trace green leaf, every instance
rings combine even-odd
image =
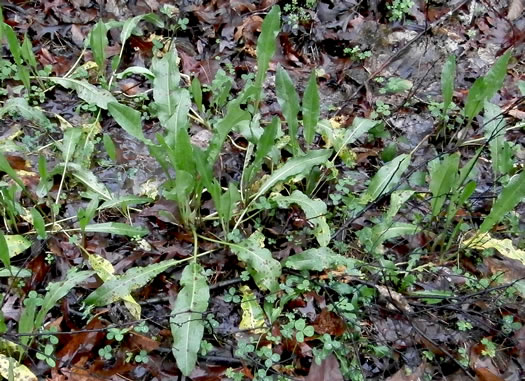
[[[472,86],[465,102],[464,112],[469,122],[483,109],[485,101],[490,100],[501,87],[507,71],[507,66],[511,56],[510,50],[498,59],[486,75],[477,79]]]
[[[168,131],[168,135],[166,139],[167,143],[170,147],[175,146],[175,150],[177,149],[176,145],[177,145],[176,137],[178,136],[180,130],[187,131],[189,123],[188,122],[188,116],[191,105],[191,101],[189,92],[185,89],[179,89],[174,92],[177,97],[177,103],[174,108],[173,113],[169,119],[166,122],[165,126]]]
[[[314,71],[310,76],[303,98],[302,105],[302,110],[304,129],[304,137],[307,144],[311,146],[315,135],[315,129],[319,121],[320,113],[320,98],[318,89],[316,76]]]
[[[93,218],[95,214],[98,207],[99,201],[100,200],[96,197],[92,199],[91,199],[85,209],[83,208],[79,209],[77,216],[80,228],[82,232],[85,232],[85,228]]]
[[[41,307],[37,315],[36,315],[34,327],[39,328],[41,327],[47,314],[56,304],[60,299],[67,295],[70,290],[94,274],[94,271],[79,271],[74,267],[68,271],[68,272],[65,280],[57,282],[51,282],[47,287],[47,292],[45,296]]]
[[[202,91],[201,84],[198,78],[194,77],[191,83],[191,91],[193,99],[197,107],[200,112],[203,112],[202,97]]]
[[[518,86],[522,96],[525,96],[525,82],[524,80],[520,80],[519,82],[518,80]]]
[[[496,200],[489,214],[480,227],[479,232],[482,234],[487,233],[495,224],[499,223],[506,214],[515,208],[515,207],[521,200],[525,198],[525,171],[523,171],[518,175],[513,176],[508,184],[503,189]]]
[[[308,221],[314,225],[314,233],[318,242],[322,246],[326,246],[330,243],[331,235],[330,228],[326,220],[327,208],[326,204],[320,199],[313,200],[308,197],[299,190],[295,190],[290,196],[286,196],[278,195],[273,198],[277,203],[280,208],[288,208],[293,204],[300,206],[302,210],[303,210]]]
[[[236,205],[240,198],[240,194],[236,184],[232,182],[228,183],[228,188],[220,197],[220,204],[218,208],[218,213],[225,227],[227,227],[231,218],[234,209]]]
[[[460,156],[458,152],[453,154],[444,156],[443,160],[436,158],[429,163],[430,185],[429,187],[432,194],[431,207],[431,218],[436,217],[440,212],[446,200],[455,187],[457,179]]]
[[[331,155],[331,150],[314,150],[316,151],[311,151],[302,156],[295,157],[290,159],[280,168],[274,172],[272,174],[269,178],[267,178],[253,198],[254,201],[259,197],[265,194],[275,185],[280,182],[284,181],[291,177],[299,174],[306,173],[311,170],[312,167],[325,163]]]
[[[1,269],[0,272],[0,277],[11,277],[15,276],[19,278],[24,278],[31,277],[33,273],[29,270],[21,268],[15,266],[11,266],[10,268]]]
[[[39,126],[43,128],[51,128],[52,124],[42,111],[36,107],[30,106],[25,98],[15,97],[17,98],[11,98],[7,100],[2,108],[0,108],[0,117],[9,112],[13,112],[28,120],[35,122]]]
[[[132,293],[131,292],[144,286],[159,274],[176,265],[181,261],[175,260],[166,260],[162,262],[142,267],[133,267],[125,272],[124,274],[106,282],[87,297],[84,302],[89,305],[102,306],[115,302]]]
[[[505,138],[506,126],[501,109],[497,106],[488,102],[485,102],[484,121],[484,134],[489,144],[492,162],[493,171],[496,176],[507,174],[513,168],[512,151],[510,146]]]
[[[45,227],[45,222],[42,216],[36,208],[31,208],[30,212],[31,212],[32,217],[34,226],[39,238],[41,239],[45,239],[47,237],[47,233]]]
[[[106,64],[106,59],[105,50],[108,45],[107,28],[104,22],[100,19],[90,33],[90,46],[93,53],[94,60],[98,67],[99,73],[104,73]]]
[[[300,253],[289,256],[284,263],[283,266],[296,270],[301,271],[305,270],[310,271],[322,271],[336,267],[341,265],[345,265],[349,264],[349,259],[341,255],[335,253],[334,251],[327,247],[322,247],[320,248],[314,248],[308,249]]]
[[[131,35],[134,29],[137,27],[138,23],[144,19],[152,23],[156,26],[162,28],[164,25],[163,21],[159,17],[159,16],[153,13],[139,15],[127,20],[124,22],[120,36],[121,44],[123,46]]]
[[[8,174],[13,180],[17,184],[23,189],[25,189],[24,183],[22,181],[10,165],[9,163],[3,154],[0,154],[0,170]]]
[[[72,127],[67,129],[64,133],[63,140],[60,148],[62,152],[62,157],[64,162],[67,163],[72,159],[75,149],[77,145],[80,140],[82,134],[82,130],[83,129],[79,128]]]
[[[353,143],[362,136],[375,126],[376,126],[378,122],[373,120],[356,117],[354,119],[351,127],[345,131],[344,137],[342,140],[336,139],[334,141],[334,145],[337,150],[336,157],[345,149],[347,145]]]
[[[258,142],[257,146],[257,150],[253,161],[251,165],[247,168],[245,176],[245,183],[250,183],[257,172],[261,169],[264,159],[271,151],[274,147],[274,142],[278,131],[280,127],[280,121],[277,117],[273,117],[271,123],[266,127],[265,127],[262,135]]]
[[[103,109],[108,109],[108,103],[116,102],[116,100],[110,92],[106,90],[97,88],[86,81],[67,78],[45,77],[40,77],[44,80],[52,81],[65,88],[75,90],[78,96],[83,100],[89,104],[94,104]]]
[[[275,53],[276,47],[276,39],[280,29],[281,14],[279,5],[275,5],[265,17],[262,26],[261,33],[258,39],[256,51],[257,59],[257,72],[254,84],[256,90],[255,101],[257,105],[261,98],[262,90],[262,86],[268,70],[270,61]]]
[[[142,127],[141,112],[138,111],[128,106],[121,104],[117,102],[111,102],[107,104],[108,110],[111,115],[115,120],[127,133],[146,144],[151,144],[152,142],[143,135]]]
[[[178,102],[179,93],[176,91],[180,89],[180,74],[178,68],[178,58],[177,53],[174,47],[160,59],[154,57],[152,63],[152,71],[155,77],[153,81],[153,97],[158,108],[158,117],[162,125],[165,126],[167,121],[175,112]]]
[[[281,274],[281,267],[279,262],[272,257],[272,253],[264,247],[264,236],[259,232],[254,232],[249,238],[244,240],[238,244],[230,243],[229,245],[233,253],[235,253],[239,259],[247,264],[248,270],[258,287],[264,290],[268,290],[275,293],[279,288],[278,278]]]
[[[245,120],[249,120],[251,116],[249,112],[242,110],[239,106],[238,100],[234,100],[229,103],[226,116],[217,123],[214,127],[215,133],[207,150],[207,160],[210,165],[214,164],[222,148],[222,146],[227,137],[228,133],[239,123]]]
[[[407,201],[412,197],[415,191],[411,190],[401,190],[392,192],[390,199],[390,206],[385,216],[385,222],[390,223],[398,212],[402,206],[404,206]]]
[[[90,265],[103,282],[107,282],[108,280],[115,279],[114,270],[115,272],[113,265],[106,259],[98,255],[92,254],[88,254],[88,260]],[[141,307],[130,294],[123,296],[122,300],[130,313],[135,319],[140,320],[141,318]]]
[[[153,201],[153,199],[146,197],[137,196],[131,195],[122,195],[115,198],[106,201],[101,205],[99,209],[106,209],[110,208],[119,207],[123,204],[127,206],[144,204],[149,203]]]
[[[37,69],[37,62],[35,56],[33,52],[33,47],[30,38],[28,38],[27,33],[24,37],[24,40],[21,47],[21,51],[20,51],[23,58],[33,69]]]
[[[10,251],[6,240],[4,235],[2,231],[0,231],[0,260],[4,265],[7,270],[11,273],[10,255]]]
[[[116,147],[110,135],[104,133],[103,136],[103,144],[105,148],[107,153],[111,160],[115,161],[117,160]]]
[[[379,169],[372,179],[367,189],[360,198],[360,203],[367,204],[374,201],[380,197],[386,194],[395,187],[397,186],[403,173],[405,172],[409,165],[411,156],[407,154],[402,154],[397,157]]]
[[[9,49],[12,55],[17,66],[21,66],[23,64],[21,56],[21,48],[18,39],[17,35],[11,27],[10,25],[3,23],[2,25],[2,29],[8,43]]]
[[[4,235],[4,238],[7,244],[9,254],[11,258],[22,253],[30,247],[31,247],[32,243],[21,235]]]
[[[178,366],[184,376],[188,377],[195,367],[204,331],[204,318],[203,314],[207,309],[210,296],[209,289],[206,278],[203,274],[203,268],[197,263],[191,263],[184,268],[180,282],[183,287],[178,294],[173,308],[171,313],[170,324],[173,337],[173,341],[172,352],[176,360]]]
[[[102,198],[106,200],[112,199],[112,197],[105,185],[100,182],[94,174],[90,171],[81,167],[81,166],[76,163],[69,163],[68,168],[72,173],[75,178],[81,182],[90,190],[98,194]],[[61,169],[61,164],[54,169],[56,170]]]
[[[277,69],[275,82],[276,86],[276,94],[284,116],[287,122],[289,135],[291,140],[292,151],[296,156],[300,151],[297,137],[298,125],[298,113],[300,109],[298,96],[293,82],[288,73],[279,65]]]
[[[136,227],[131,226],[123,223],[111,222],[103,223],[87,225],[85,228],[85,232],[90,233],[98,232],[99,233],[105,233],[112,234],[123,235],[131,237],[138,236],[143,236],[148,234],[148,230],[144,228]]]
[[[455,55],[450,55],[447,60],[443,67],[441,77],[441,83],[443,99],[443,115],[447,115],[446,114],[452,102],[453,97],[454,85],[456,74],[456,60]]]
[[[149,79],[149,80],[153,80],[156,76],[148,69],[143,67],[137,66],[133,66],[127,68],[123,71],[119,73],[115,76],[117,79],[122,79],[135,74],[142,75]]]

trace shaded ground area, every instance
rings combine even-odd
[[[0,149],[28,190],[15,192],[4,165],[1,170],[3,232],[7,235],[25,235],[30,245],[10,262],[32,272],[26,277],[2,277],[4,328],[1,354],[20,360],[40,379],[57,380],[309,380],[520,380],[525,376],[525,337],[523,299],[525,291],[525,205],[520,203],[490,228],[497,245],[464,245],[483,222],[503,188],[522,173],[525,154],[523,87],[525,19],[521,1],[416,1],[404,11],[400,1],[248,1],[238,0],[182,1],[141,0],[129,1],[54,0],[1,2],[3,18],[20,39],[26,34],[41,71],[31,78],[32,92],[17,113],[1,113]],[[187,228],[179,204],[164,193],[175,172],[153,158],[146,140],[154,141],[164,129],[154,111],[153,87],[148,75],[110,76],[112,63],[120,56],[119,74],[130,67],[148,68],[172,38],[180,60],[176,62],[185,88],[197,77],[202,87],[202,109],[194,99],[188,131],[193,146],[205,148],[213,143],[213,128],[228,115],[227,105],[255,78],[258,61],[257,43],[264,18],[274,4],[281,6],[281,25],[255,122],[240,123],[227,135],[212,172],[222,190],[243,181],[256,133],[267,129],[273,116],[285,122],[288,118],[277,93],[276,73],[285,68],[302,100],[312,71],[320,89],[320,121],[311,145],[301,138],[300,146],[335,150],[330,161],[273,186],[255,202],[240,198],[230,227],[221,227],[210,187],[203,190],[197,231]],[[142,282],[131,294],[141,309],[139,320],[125,298],[86,310],[85,299],[110,278],[91,273],[58,297],[44,315],[41,325],[25,331],[18,325],[32,305],[41,307],[37,299],[53,289],[48,284],[69,279],[71,268],[92,269],[91,256],[98,255],[112,264],[115,274],[171,260],[189,260],[197,251],[209,287],[210,301],[200,316],[204,329],[197,365],[187,377],[182,375],[169,323],[184,286],[181,264]],[[46,77],[75,77],[110,91],[119,102],[139,111],[144,140],[125,132],[109,112]],[[430,188],[435,164],[457,153],[458,164],[444,175],[456,176],[473,158],[472,191],[450,216],[446,206],[434,213],[436,194]],[[490,117],[487,109],[467,123],[463,108],[476,79],[486,74],[508,50],[511,54],[502,88],[487,100],[500,108]],[[283,264],[276,291],[266,290],[233,246],[259,233],[272,258]],[[282,132],[273,142],[244,196],[256,194],[269,177],[295,156],[289,134]],[[98,223],[120,222],[148,232],[144,235],[80,231],[80,213],[85,213],[94,194],[102,201],[125,200],[98,211],[92,220]],[[27,95],[8,47],[4,43],[0,71],[2,103]],[[411,155],[405,171],[383,187],[366,207],[357,207],[378,171],[402,155]],[[104,71],[93,64],[97,59],[89,33],[100,19],[110,24]],[[501,140],[507,163],[493,170],[495,160],[485,129],[499,116],[506,124]],[[453,53],[456,61],[453,102],[443,119],[443,68]],[[124,21],[151,12],[158,14],[165,27],[141,19],[122,49],[120,32]],[[300,191],[325,204],[322,213],[311,212],[302,204],[284,199]],[[64,155],[65,131],[73,126],[82,130],[74,155]],[[296,257],[317,246],[326,247],[337,261]],[[40,210],[48,226],[45,240],[28,214],[33,206]],[[345,139],[362,117],[375,125],[356,140]],[[41,190],[42,156],[50,173],[44,198]],[[329,246],[321,243],[321,217],[328,228]],[[62,185],[64,160],[73,168]],[[6,203],[16,198],[15,216]],[[36,114],[30,106],[39,107],[45,117]],[[253,112],[247,103],[241,111]]]

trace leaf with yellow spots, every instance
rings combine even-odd
[[[0,375],[5,379],[17,381],[37,381],[37,377],[24,365],[19,364],[17,361],[10,357],[0,354]]]
[[[88,260],[90,264],[93,269],[101,279],[102,281],[107,282],[105,281],[116,279],[116,277],[114,274],[114,269],[111,263],[107,260],[99,255],[89,254],[88,256]],[[126,307],[130,313],[135,319],[140,320],[141,316],[141,307],[134,299],[130,294],[121,297]]]
[[[256,298],[252,290],[247,286],[245,285],[240,287],[240,290],[243,295],[241,303],[241,308],[243,312],[241,321],[238,329],[245,330],[251,330],[252,333],[258,334],[262,334],[266,332],[266,329],[260,329],[265,326],[264,312],[258,303]]]

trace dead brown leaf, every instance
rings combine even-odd
[[[525,0],[511,0],[507,15],[507,18],[512,21],[522,16],[525,6]]]
[[[418,381],[422,380],[427,364],[423,361],[417,368],[412,370],[405,367],[396,372],[393,376],[389,377],[386,381]]]
[[[324,334],[327,333],[334,336],[339,336],[343,335],[346,331],[346,325],[343,319],[333,312],[329,311],[325,307],[321,312],[321,313],[318,317],[313,324],[315,331],[320,334]]]
[[[343,381],[343,377],[341,373],[338,361],[334,355],[332,354],[322,361],[320,365],[315,362],[312,363],[308,376],[303,380],[308,381]]]

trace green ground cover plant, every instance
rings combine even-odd
[[[303,92],[288,71],[277,63],[273,79],[268,76],[276,50],[283,14],[276,4],[264,18],[256,45],[256,71],[246,76],[239,87],[229,72],[220,69],[209,85],[180,72],[180,59],[175,38],[155,40],[150,67],[122,66],[129,38],[142,33],[145,24],[172,35],[188,23],[174,20],[172,13],[138,15],[123,22],[98,20],[85,41],[85,49],[93,55],[91,71],[79,65],[58,77],[38,64],[27,36],[20,40],[11,27],[2,21],[0,34],[12,57],[0,60],[0,81],[13,80],[22,84],[15,96],[3,101],[0,116],[10,120],[24,120],[38,131],[33,135],[2,142],[0,160],[0,212],[3,220],[0,235],[0,276],[9,278],[9,287],[3,290],[3,305],[11,293],[22,295],[21,315],[15,326],[0,319],[0,331],[10,371],[29,372],[22,364],[29,355],[55,369],[59,332],[49,326],[48,315],[69,295],[75,295],[84,322],[96,321],[99,311],[123,304],[127,322],[106,326],[106,341],[96,349],[99,358],[109,361],[126,352],[126,363],[147,364],[154,349],[129,350],[126,343],[136,334],[149,334],[140,292],[163,275],[176,285],[168,316],[171,352],[181,374],[190,378],[201,358],[222,344],[214,333],[214,273],[207,260],[219,251],[231,254],[230,260],[244,270],[238,281],[242,286],[228,286],[220,297],[242,316],[234,354],[244,364],[240,368],[229,367],[226,377],[242,380],[249,368],[256,380],[285,380],[294,370],[296,348],[310,348],[311,362],[319,365],[334,356],[346,380],[365,380],[362,364],[373,358],[395,358],[395,349],[366,335],[370,303],[386,299],[385,310],[405,316],[415,316],[413,299],[420,309],[459,304],[467,295],[506,293],[495,302],[498,306],[518,304],[525,291],[523,279],[510,281],[502,274],[478,278],[459,264],[464,256],[476,261],[495,255],[525,263],[523,244],[512,232],[500,232],[512,224],[513,212],[525,197],[525,171],[517,164],[520,147],[506,138],[507,124],[502,109],[490,101],[503,85],[512,53],[509,49],[470,88],[462,106],[453,103],[457,57],[450,55],[441,72],[441,101],[432,105],[440,124],[437,133],[450,146],[422,165],[414,163],[418,147],[398,152],[395,146],[385,150],[366,180],[356,178],[357,155],[351,149],[386,128],[391,108],[380,99],[370,117],[355,115],[345,129],[322,117],[323,103],[315,70],[309,75]],[[156,162],[160,170],[154,192],[135,194],[109,188],[94,169],[102,164],[98,150],[102,150],[105,165],[116,167],[119,153],[113,138],[101,128],[102,121],[109,120],[128,138],[147,150],[147,161]],[[156,260],[141,260],[123,270],[88,243],[91,236],[106,235],[148,251],[155,229],[135,219],[142,209],[158,205],[159,220],[183,238],[192,251],[187,257],[159,255]],[[21,286],[20,282],[31,279],[31,270],[10,263],[37,245],[49,245],[57,235],[65,235],[71,250],[79,250],[81,258],[68,268],[62,280],[49,282],[45,290]],[[40,107],[57,88],[77,97],[90,121],[79,126]],[[470,210],[482,159],[488,158],[496,196],[488,212],[474,219],[463,211]],[[419,287],[424,281],[452,262],[454,275],[468,279],[445,290]],[[313,300],[313,295],[323,295],[321,316],[337,326],[329,328],[288,306],[300,300]],[[9,162],[9,152],[43,153],[44,140],[53,136],[45,148],[53,157],[38,153],[34,178]],[[128,76],[140,77],[149,94],[129,96],[118,90],[117,82]],[[478,337],[473,338],[484,356],[491,358],[504,349],[504,338]],[[430,242],[399,261],[392,247],[419,236]],[[294,227],[286,238],[289,249],[285,256],[277,255],[276,220]],[[222,163],[233,148],[243,158],[236,177],[225,176]],[[282,118],[261,112],[270,80]],[[408,92],[413,86],[400,78],[390,78],[379,95]],[[502,316],[498,326],[509,337],[521,328],[521,321],[510,314]],[[390,18],[401,21],[414,4],[410,2],[392,2]],[[469,353],[464,349],[447,357],[469,375]],[[107,56],[109,31],[119,31],[120,51],[110,60]],[[450,318],[459,331],[471,332],[473,325],[458,314]],[[438,364],[448,356],[420,348],[427,361]],[[465,138],[470,128],[480,124],[481,141],[472,142]],[[208,133],[205,145],[195,143],[195,126]],[[285,12],[290,21],[299,9],[294,1]],[[366,222],[355,232],[350,226],[366,215]],[[67,212],[67,204],[74,198],[78,203],[73,213]],[[416,205],[425,212],[406,213],[406,208]],[[155,134],[144,127],[152,121],[156,122]],[[461,147],[479,147],[466,154]],[[414,175],[423,180],[414,187]],[[163,208],[163,201],[177,208]],[[88,279],[98,285],[86,287]]]

